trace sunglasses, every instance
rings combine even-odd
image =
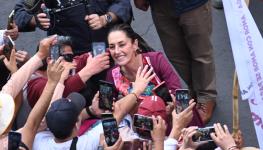
[[[64,54],[60,55],[63,56],[64,60],[68,62],[72,62],[74,57],[74,55],[72,54]]]

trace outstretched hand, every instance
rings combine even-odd
[[[139,67],[137,72],[135,82],[133,84],[133,92],[136,93],[137,96],[141,95],[147,86],[150,81],[155,77],[155,73],[153,73],[153,68],[148,69],[150,66],[147,65],[142,68],[143,67]]]
[[[18,68],[17,69],[17,65],[15,53],[16,53],[14,47],[11,52],[9,60],[6,58],[4,59],[4,63],[7,68],[11,73],[12,74],[16,72]]]
[[[232,147],[236,147],[236,144],[232,136],[229,131],[227,126],[225,125],[222,127],[220,123],[216,123],[218,124],[214,124],[215,132],[216,133],[211,133],[210,135],[213,140],[216,144],[218,146],[223,150],[227,150]]]
[[[48,81],[53,82],[56,84],[59,82],[61,75],[64,69],[62,60],[63,58],[64,57],[59,57],[59,59],[58,60],[54,62],[54,60],[51,60],[48,65],[47,71]]]
[[[39,58],[43,60],[44,59],[49,56],[49,53],[51,45],[55,43],[57,36],[58,35],[54,35],[47,37],[40,41],[38,53],[37,51],[36,56],[37,54]]]

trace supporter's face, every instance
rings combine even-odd
[[[122,31],[114,31],[110,33],[108,37],[109,48],[111,55],[115,62],[117,64],[121,66],[127,65],[130,62],[135,58],[136,51],[138,47],[137,41],[136,39],[133,43],[132,39],[128,38],[124,32]]]

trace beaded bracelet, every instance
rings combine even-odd
[[[230,147],[226,150],[234,150],[238,149],[236,145]]]

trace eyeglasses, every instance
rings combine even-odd
[[[65,61],[70,62],[72,62],[74,57],[74,55],[72,54],[62,54],[63,57]]]

